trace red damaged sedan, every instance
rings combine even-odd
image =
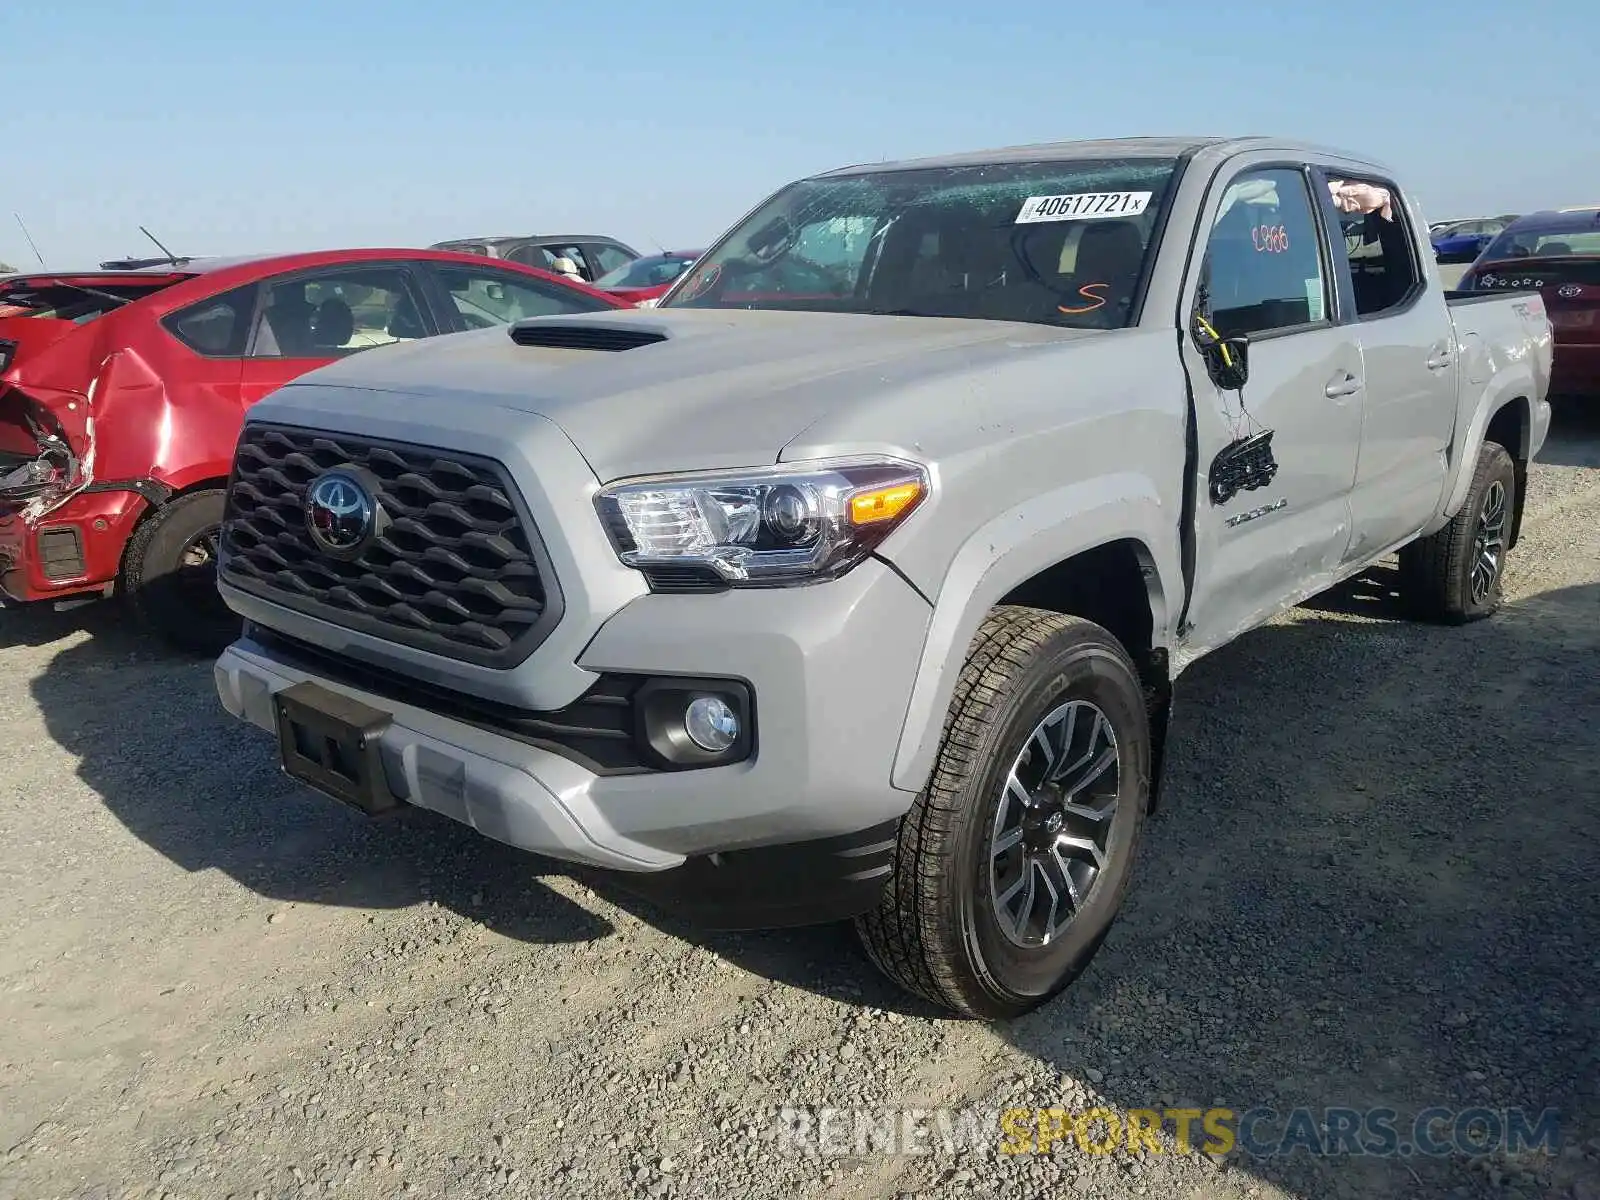
[[[245,260],[175,260],[82,272],[39,272],[0,279],[0,604],[54,601],[59,608],[123,592],[146,624],[180,647],[209,654],[237,634],[237,624],[216,595],[214,556],[230,462],[246,407],[302,373],[368,348],[548,315],[628,307],[607,293],[531,267],[451,251],[374,249],[321,252]]]
[[[1482,252],[1457,285],[1467,291],[1539,290],[1551,320],[1554,348],[1550,394],[1600,398],[1600,207],[1535,213],[1517,219]]]

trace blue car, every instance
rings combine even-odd
[[[1505,216],[1491,219],[1473,219],[1454,222],[1431,233],[1431,241],[1436,261],[1443,263],[1472,262],[1487,246],[1516,217]]]

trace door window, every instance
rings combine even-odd
[[[1202,307],[1208,311],[1210,321],[1222,336],[1256,335],[1324,322],[1328,314],[1327,285],[1310,194],[1304,175],[1294,169],[1276,168],[1245,172],[1229,185],[1219,206],[1202,265]]]
[[[1385,180],[1343,177],[1335,182],[1355,183],[1388,193],[1389,203],[1377,212],[1338,212],[1343,235],[1341,242],[1350,266],[1356,313],[1361,319],[1378,316],[1407,306],[1424,287],[1424,278],[1414,250],[1415,244],[1398,189]],[[1473,235],[1485,230],[1486,222],[1469,222],[1456,232]]]
[[[544,244],[531,244],[518,247],[507,256],[510,260],[559,274],[563,272],[557,267],[557,259],[566,258],[586,280],[591,277],[588,273],[588,266],[581,247],[577,243],[569,244],[548,243]]]
[[[612,273],[634,261],[632,257],[616,246],[603,243],[592,243],[587,246],[591,261],[597,272],[596,278]]]
[[[433,332],[407,273],[398,267],[332,269],[268,283],[265,304],[255,330],[252,357],[323,358],[340,356],[377,346],[426,337]]]
[[[462,324],[468,329],[507,324],[531,317],[607,310],[610,305],[575,289],[524,277],[509,271],[496,271],[463,266],[439,266],[434,269],[446,289]]]

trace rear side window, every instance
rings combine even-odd
[[[1368,189],[1367,195],[1388,194],[1388,204],[1371,212],[1339,212],[1343,251],[1349,260],[1357,317],[1373,318],[1405,308],[1424,287],[1424,279],[1401,196],[1392,182],[1375,179],[1345,177],[1329,182],[1335,188],[1344,183]]]
[[[1294,169],[1251,170],[1236,178],[1224,193],[1203,260],[1201,307],[1209,312],[1209,320],[1224,337],[1258,334],[1315,324],[1327,320],[1327,290],[1311,198],[1305,177]]]
[[[209,357],[242,357],[245,351],[258,288],[251,284],[196,303],[169,315],[162,322],[165,328],[196,353]]]

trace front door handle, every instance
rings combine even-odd
[[[1359,378],[1347,371],[1341,371],[1325,386],[1325,395],[1331,399],[1341,399],[1354,394],[1360,390],[1362,385]]]
[[[1453,361],[1453,354],[1448,350],[1436,352],[1425,361],[1429,370],[1437,372],[1449,367]]]

